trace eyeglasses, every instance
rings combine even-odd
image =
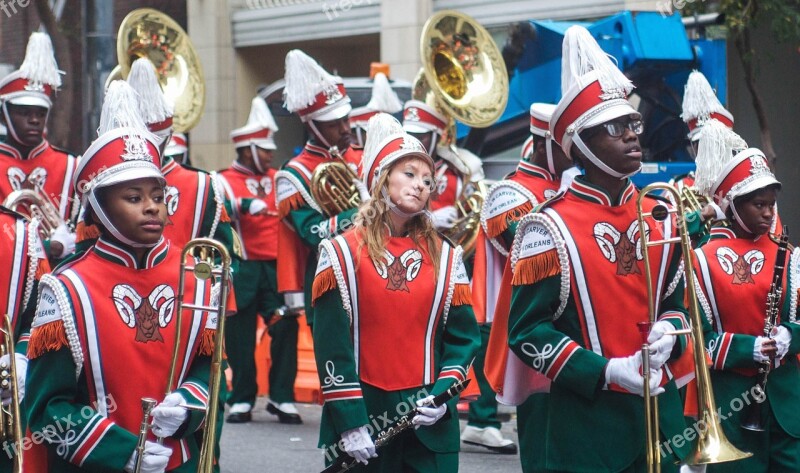
[[[644,131],[643,123],[641,119],[631,119],[626,122],[618,121],[613,121],[605,123],[601,125],[605,128],[607,132],[611,137],[618,138],[622,136],[626,128],[639,135]]]

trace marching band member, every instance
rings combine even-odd
[[[549,123],[555,105],[534,102],[530,108],[530,130],[532,135],[523,148],[523,155],[515,172],[492,186],[489,190],[481,212],[481,230],[476,243],[475,264],[472,286],[474,309],[481,328],[482,348],[475,360],[474,371],[481,388],[481,398],[470,403],[468,423],[460,438],[466,443],[478,445],[503,453],[516,453],[517,449],[511,440],[503,438],[499,430],[501,425],[497,418],[497,404],[492,386],[484,374],[484,363],[495,313],[495,306],[509,249],[513,240],[519,220],[537,205],[554,196],[559,188],[562,173],[573,164],[558,146],[553,146]],[[500,326],[502,330],[502,353],[506,354],[507,338],[507,326],[505,320]],[[518,416],[518,423],[523,423],[524,419]],[[529,453],[523,448],[523,456]]]
[[[193,436],[204,420],[204,412],[184,407],[205,407],[216,320],[199,311],[183,313],[176,386],[167,386],[171,354],[176,335],[175,295],[179,290],[180,249],[162,236],[167,215],[157,138],[148,132],[140,117],[123,113],[135,109],[135,93],[125,81],[114,81],[106,95],[99,137],[85,152],[72,183],[86,210],[85,219],[98,224],[102,236],[87,253],[41,279],[37,310],[28,347],[29,362],[27,407],[33,432],[41,432],[48,444],[51,471],[133,471],[137,456],[135,448],[142,418],[141,397],[161,399],[165,391],[175,388],[152,412],[153,425],[144,450],[142,473],[195,470],[199,448]],[[186,290],[188,303],[210,305],[210,282],[189,278]],[[53,424],[53,419],[79,419],[79,422]],[[154,442],[156,436],[164,439],[164,445]]]
[[[469,283],[459,249],[437,234],[427,213],[434,180],[434,164],[421,143],[403,131],[398,121],[383,113],[370,119],[363,163],[363,179],[372,196],[359,210],[355,228],[321,243],[319,261],[313,287],[313,299],[318,316],[313,327],[315,353],[324,399],[319,446],[324,448],[342,440],[346,452],[369,467],[360,471],[395,472],[399,471],[454,472],[458,469],[459,428],[454,399],[437,408],[423,406],[435,395],[440,394],[458,380],[463,380],[478,348],[480,338],[470,303]],[[399,405],[410,402],[413,409],[415,399],[421,413],[412,421],[419,429],[405,431],[377,453],[370,435],[375,415],[399,413]],[[326,463],[337,461],[336,453],[327,452]]]
[[[20,403],[25,397],[25,383],[28,360],[26,354],[35,307],[35,297],[40,278],[51,270],[39,236],[37,219],[28,222],[20,215],[0,206],[0,224],[5,238],[0,238],[0,266],[5,269],[0,273],[0,287],[4,289],[0,295],[0,315],[9,314],[11,321],[11,333],[16,353],[12,355],[6,354],[0,357],[0,366],[4,371],[10,367],[10,356],[15,356],[16,378],[12,380],[10,386],[16,386]],[[12,472],[15,456],[26,451],[22,445],[12,445],[13,442],[6,442],[0,457],[0,472]],[[12,402],[12,390],[8,387],[0,387],[0,398],[5,406]],[[26,426],[26,418],[22,410],[21,431],[25,434]],[[24,453],[24,460],[27,464],[34,459]],[[0,333],[0,340],[4,340],[6,335]]]
[[[298,294],[303,293],[306,318],[309,325],[313,324],[313,310],[310,297],[316,259],[317,247],[322,240],[339,233],[349,226],[356,209],[347,209],[335,215],[326,217],[310,191],[312,177],[317,166],[323,163],[341,161],[355,170],[360,163],[362,151],[353,149],[348,116],[351,110],[350,100],[339,77],[332,76],[318,65],[315,60],[299,50],[292,50],[287,54],[285,64],[285,105],[288,110],[299,115],[310,136],[301,153],[288,161],[276,175],[278,210],[282,223],[279,227],[279,247],[278,274],[279,292],[284,293],[289,309],[295,309]],[[366,189],[360,189],[361,199],[368,197]],[[360,187],[360,181],[354,176],[353,184]]]
[[[73,155],[50,144],[45,137],[47,121],[52,103],[52,94],[62,85],[50,38],[46,33],[34,32],[29,39],[24,60],[20,68],[0,80],[0,122],[8,129],[8,136],[5,142],[0,142],[0,174],[7,177],[0,180],[0,199],[5,200],[12,191],[30,188],[51,203],[62,222],[44,243],[50,259],[62,259],[75,250],[75,236],[64,223],[69,221],[73,210],[71,184],[77,160]]]
[[[712,363],[711,379],[716,400],[726,417],[722,422],[724,433],[734,446],[754,455],[741,461],[708,465],[708,472],[768,472],[800,470],[800,417],[796,409],[796,387],[800,381],[800,372],[795,355],[800,354],[800,327],[797,323],[797,290],[800,283],[800,251],[785,250],[778,259],[778,244],[768,235],[776,216],[775,204],[781,185],[772,173],[762,152],[754,148],[744,149],[745,142],[721,122],[710,120],[705,125],[699,141],[697,178],[696,185],[708,195],[712,195],[729,218],[731,227],[717,233],[715,238],[696,250],[695,266],[700,306],[704,316],[705,339]],[[749,409],[735,408],[734,402],[737,398],[755,409],[764,424],[764,431],[754,431],[743,428]],[[776,277],[783,293],[772,294],[776,302],[774,327],[767,335],[765,304]],[[756,388],[759,366],[764,363],[773,364],[766,385],[766,396]],[[785,266],[782,275],[777,268],[778,264]]]
[[[433,159],[436,167],[435,178],[437,185],[431,200],[431,207],[434,224],[438,230],[443,231],[452,228],[458,216],[455,205],[460,196],[464,194],[464,188],[484,178],[481,159],[467,150],[444,145],[442,141],[448,132],[449,118],[440,111],[419,100],[410,100],[405,103],[403,111],[403,127],[405,131],[419,140]]]
[[[378,113],[382,112],[390,114],[394,114],[403,110],[403,105],[397,95],[392,88],[386,75],[382,72],[376,72],[373,79],[372,94],[369,102],[363,107],[354,108],[349,114],[351,130],[354,140],[353,145],[362,149],[366,140],[366,130],[369,119]]]
[[[585,170],[585,176],[577,176],[564,195],[550,200],[520,222],[511,252],[513,294],[508,324],[508,341],[513,354],[530,368],[528,382],[515,386],[528,392],[503,394],[525,399],[530,392],[549,391],[537,413],[542,421],[536,441],[547,443],[529,447],[541,453],[525,471],[644,471],[645,465],[641,340],[637,324],[649,320],[642,251],[650,251],[653,261],[658,261],[655,292],[660,295],[656,321],[650,333],[651,395],[658,395],[662,435],[669,438],[684,431],[681,400],[675,381],[664,376],[664,363],[677,358],[686,346],[686,337],[666,333],[687,326],[682,284],[670,284],[679,268],[680,250],[669,246],[643,248],[637,225],[637,192],[629,178],[640,170],[642,153],[637,135],[642,131],[641,116],[626,99],[633,85],[608,58],[585,27],[573,26],[565,32],[562,62],[562,98],[551,119],[551,130],[567,156]],[[653,239],[676,234],[669,220],[664,226],[649,228]],[[675,445],[672,451],[680,458],[686,455],[689,447]],[[669,472],[676,468],[670,458],[661,461],[662,469]],[[657,203],[648,198],[644,205],[646,212]],[[592,447],[575,449],[576,444]]]
[[[187,136],[183,133],[173,132],[164,150],[164,159],[170,159],[177,162],[182,165],[186,166],[190,165],[189,160],[188,143]]]
[[[297,317],[286,314],[282,299],[277,291],[277,278],[276,261],[278,254],[277,234],[279,222],[274,187],[275,170],[270,166],[276,145],[273,137],[278,128],[264,100],[258,96],[253,98],[250,114],[246,125],[230,133],[238,155],[231,167],[219,173],[218,177],[224,188],[234,225],[243,242],[242,259],[234,282],[238,309],[237,317],[231,319],[226,329],[226,352],[233,375],[232,389],[227,401],[230,406],[227,422],[249,422],[252,418],[251,410],[256,400],[257,391],[255,358],[257,313],[264,317],[271,337],[268,410],[278,416],[281,423],[302,423],[294,404],[294,382],[296,377],[298,326]]]

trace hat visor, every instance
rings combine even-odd
[[[139,166],[131,167],[114,172],[113,167],[105,173],[98,176],[97,182],[95,188],[107,187],[126,182],[134,181],[139,179],[154,178],[158,180],[162,186],[166,185],[166,181],[160,170],[152,163],[143,163]]]
[[[352,109],[349,101],[343,100],[339,103],[328,109],[323,109],[317,112],[313,112],[306,117],[308,119],[320,122],[325,122],[337,120],[347,116]]]
[[[736,193],[729,193],[728,198],[729,200],[733,200],[737,198],[760,190],[772,185],[777,185],[779,190],[783,186],[777,179],[772,176],[765,175],[751,181],[736,190]]]
[[[42,96],[26,95],[21,95],[8,99],[7,102],[13,105],[22,106],[36,106],[45,108],[49,109],[52,105],[50,100]]]
[[[236,149],[249,147],[251,144],[263,149],[270,150],[276,150],[277,147],[274,140],[268,139],[252,139],[247,141],[237,142],[235,146]]]
[[[625,116],[629,116],[633,118],[641,119],[641,114],[626,100],[613,105],[587,120],[587,121],[582,128],[584,130],[610,121]]]
[[[185,146],[168,146],[165,148],[164,155],[167,156],[172,156],[182,154],[187,152],[188,148]]]
[[[408,133],[424,134],[425,133],[436,132],[437,130],[432,127],[428,127],[415,123],[403,123],[402,127],[405,132]]]

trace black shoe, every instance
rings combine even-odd
[[[283,410],[279,409],[278,404],[272,402],[268,402],[266,408],[267,412],[278,416],[279,423],[286,424],[303,424],[301,417],[296,413],[284,412]]]
[[[235,413],[229,414],[226,420],[229,423],[244,423],[252,421],[252,416],[251,412],[244,412],[242,413]]]

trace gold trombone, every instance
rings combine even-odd
[[[231,258],[229,252],[221,243],[209,238],[198,238],[189,241],[182,251],[176,314],[176,335],[166,394],[170,394],[176,386],[177,365],[180,349],[182,316],[183,310],[198,310],[209,313],[209,317],[217,316],[217,323],[208,389],[209,397],[206,413],[206,418],[197,473],[212,473],[214,464],[215,441],[220,385],[221,387],[225,320],[230,278]],[[208,306],[184,303],[185,276],[188,271],[196,278],[204,281],[213,278],[212,284],[219,284],[219,295],[216,306]],[[195,258],[194,266],[187,267],[185,262],[188,254]]]
[[[702,321],[697,298],[693,267],[693,251],[690,239],[685,227],[684,217],[684,207],[680,194],[673,186],[663,183],[655,183],[645,187],[640,193],[637,200],[637,211],[639,231],[643,247],[643,256],[648,293],[648,305],[651,324],[655,322],[656,302],[652,284],[652,276],[648,249],[652,247],[673,244],[680,244],[684,263],[684,271],[691,329],[686,331],[676,331],[671,334],[691,333],[698,401],[698,424],[701,420],[708,427],[703,430],[698,429],[697,434],[698,439],[692,452],[686,459],[686,464],[693,465],[719,463],[738,460],[750,457],[752,453],[742,452],[730,443],[723,433],[717,411],[710,379],[709,367],[706,361]],[[657,398],[651,398],[649,394],[649,347],[644,333],[645,342],[642,349],[642,360],[643,364],[647,462],[649,473],[660,473],[658,405]],[[675,219],[679,236],[657,240],[650,240],[645,221],[648,217],[661,223],[670,218]],[[649,193],[669,194],[675,204],[673,209],[659,202],[650,212],[643,212],[642,203]]]
[[[23,438],[20,408],[20,402],[17,381],[17,373],[15,355],[14,333],[10,316],[5,314],[1,322],[0,332],[3,336],[3,342],[0,346],[0,356],[9,355],[8,365],[0,364],[0,385],[11,392],[11,403],[7,406],[0,406],[0,440],[4,444],[9,441],[13,442],[15,454],[13,460],[13,473],[19,473],[23,472],[23,463],[22,446]]]

